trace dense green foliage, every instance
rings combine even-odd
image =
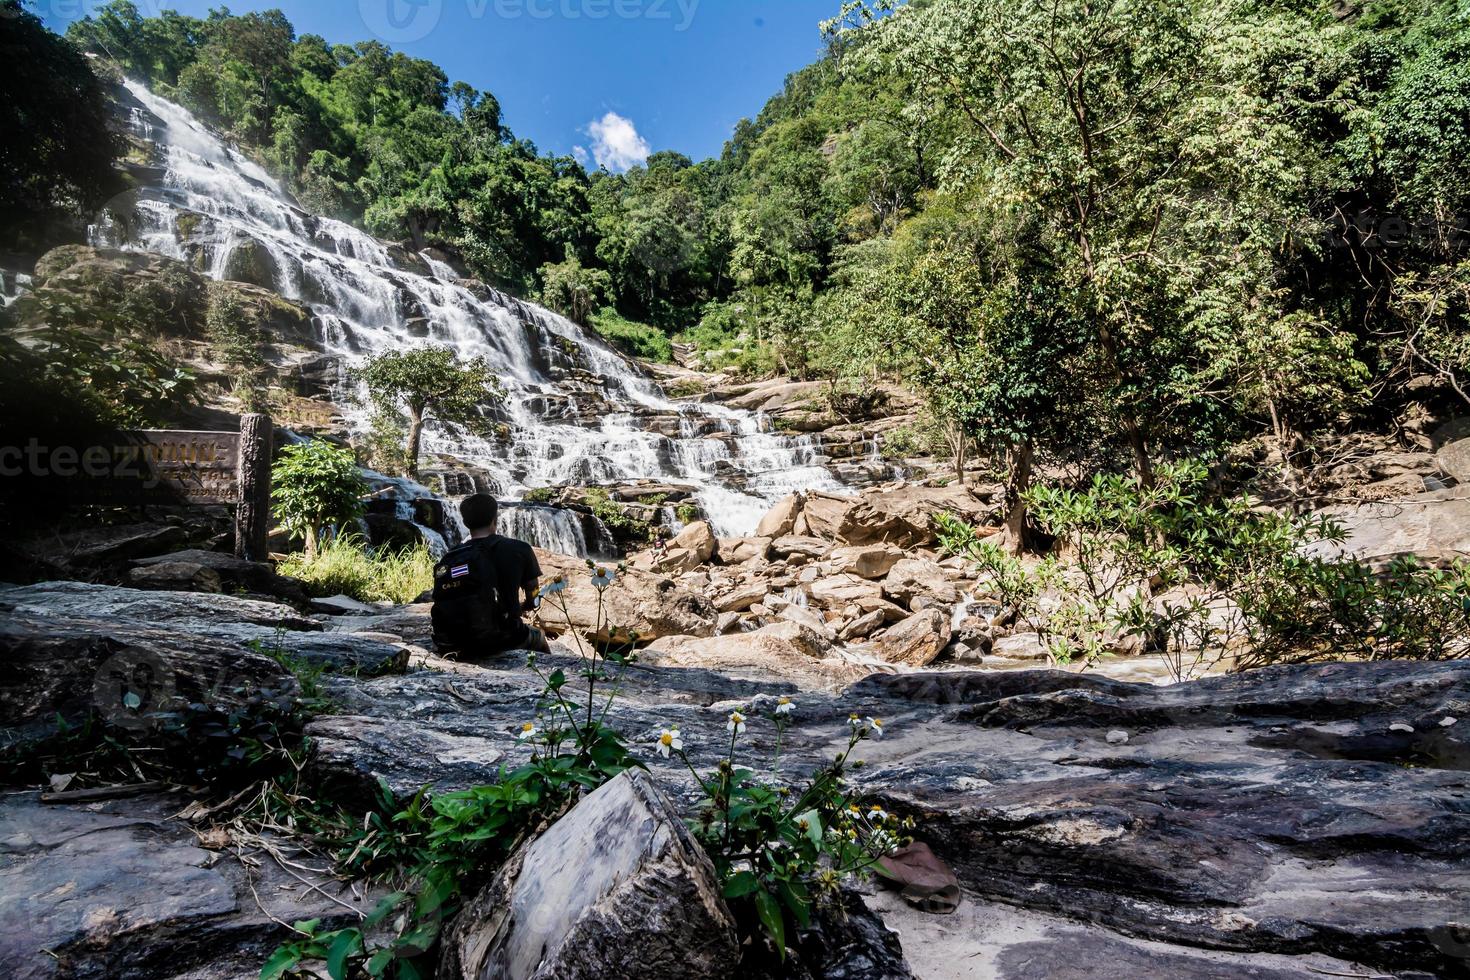
[[[1237,438],[1265,435],[1288,481],[1310,458],[1310,434],[1354,421],[1390,420],[1405,402],[1404,383],[1419,374],[1451,398],[1470,399],[1470,274],[1461,224],[1470,207],[1470,21],[1452,0],[1374,0],[1354,8],[1268,0],[1231,5],[1111,0],[853,0],[823,27],[828,50],[734,132],[721,157],[701,162],[663,151],[623,174],[587,173],[571,159],[545,159],[502,127],[496,100],[378,43],[338,46],[295,33],[279,13],[145,18],[119,0],[69,29],[77,44],[111,56],[250,146],[309,207],[355,219],[379,234],[457,250],[478,275],[522,289],[645,356],[666,357],[659,334],[682,333],[716,366],[810,377],[896,375],[927,394],[927,444],[947,446],[961,471],[970,452],[990,453],[1009,473],[1006,546],[1019,548],[1032,459],[1066,455],[1133,472],[1146,489],[1159,460],[1213,453]]]
[[[0,251],[39,252],[74,236],[66,232],[124,187],[112,167],[120,143],[108,127],[109,111],[99,81],[83,56],[43,27],[38,17],[21,7],[20,0],[0,0],[0,51],[5,52],[5,82],[0,105],[0,219]]]
[[[1247,497],[1223,496],[1211,487],[1207,468],[1195,462],[1160,464],[1153,485],[1144,489],[1131,477],[1100,473],[1083,489],[1038,485],[1024,494],[1040,526],[1063,542],[1065,561],[1054,554],[1033,562],[1011,556],[952,515],[936,519],[942,550],[971,559],[981,594],[993,598],[1016,627],[1039,633],[1057,662],[1090,663],[1130,640],[1161,653],[1177,680],[1226,662],[1237,668],[1331,659],[1445,659],[1470,655],[1470,562],[1457,561],[1439,569],[1404,556],[1379,569],[1336,551],[1344,536],[1341,527],[1328,518],[1292,515],[1255,507]]]
[[[283,446],[272,469],[272,495],[275,515],[289,533],[303,537],[308,558],[316,557],[321,530],[329,526],[340,526],[356,520],[361,514],[368,489],[358,470],[355,459],[351,452],[321,439]]]
[[[320,597],[343,595],[365,602],[413,603],[422,593],[432,588],[434,560],[426,547],[407,548],[399,551],[369,550],[358,536],[340,535],[321,545],[313,555],[291,555],[277,565],[282,574],[304,582],[309,594]]]

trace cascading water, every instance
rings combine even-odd
[[[315,312],[322,349],[348,364],[366,355],[426,343],[451,346],[461,357],[485,356],[508,390],[501,416],[511,432],[508,439],[454,438],[431,427],[425,432],[425,451],[454,457],[488,475],[488,488],[503,500],[519,500],[531,488],[571,484],[615,484],[647,479],[692,485],[718,534],[747,534],[770,503],[791,489],[843,489],[822,463],[819,439],[776,435],[759,415],[716,406],[672,402],[630,361],[566,318],[477,283],[457,279],[452,267],[428,256],[408,254],[340,221],[309,214],[293,205],[266,171],[214,136],[184,109],[131,81],[126,87],[137,101],[130,123],[137,135],[159,148],[163,180],[140,191],[131,221],[102,223],[92,229],[95,242],[166,254],[193,263],[214,278],[239,278],[242,267]],[[552,507],[506,507],[506,529],[540,546],[584,554],[606,549],[606,541],[590,542],[575,518]],[[367,408],[349,408],[353,428],[367,428]]]

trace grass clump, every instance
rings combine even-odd
[[[309,593],[318,597],[342,594],[364,602],[410,603],[433,586],[434,558],[423,545],[394,552],[387,551],[371,552],[357,537],[338,537],[329,541],[312,556],[300,554],[290,556],[279,565],[280,572],[304,582]]]
[[[628,353],[642,359],[664,363],[673,362],[672,343],[668,335],[654,326],[626,319],[613,308],[606,307],[591,315],[591,325],[601,337]]]

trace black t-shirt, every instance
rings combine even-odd
[[[534,586],[542,574],[533,549],[530,545],[517,539],[501,536],[497,534],[473,542],[490,556],[490,560],[497,573],[497,589],[501,597],[503,610],[508,621],[519,621],[522,615],[523,587],[528,584]]]

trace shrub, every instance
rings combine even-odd
[[[640,540],[651,539],[653,532],[653,526],[647,522],[631,516],[613,499],[605,488],[591,487],[584,490],[584,499],[596,518],[613,534],[631,539]]]
[[[272,469],[273,495],[276,516],[288,531],[304,538],[307,557],[317,554],[320,530],[330,525],[341,525],[356,520],[361,513],[368,487],[360,475],[353,453],[321,440],[315,440],[285,446]]]
[[[784,696],[773,705],[769,716],[776,733],[776,754],[769,776],[735,764],[750,719],[743,707],[728,714],[728,742],[724,758],[712,773],[700,774],[683,751],[682,734],[673,728],[661,731],[656,748],[662,754],[679,756],[704,792],[698,816],[690,822],[692,832],[709,854],[722,884],[722,889],[745,933],[760,929],[779,958],[784,961],[787,937],[809,925],[812,906],[835,892],[843,878],[875,866],[879,859],[910,841],[899,835],[914,825],[876,806],[862,807],[862,795],[846,783],[850,756],[859,742],[882,735],[881,720],[850,715],[847,744],[832,763],[813,772],[799,790],[782,782],[779,772],[781,738],[797,705]]]
[[[302,580],[310,594],[321,597],[343,594],[364,602],[410,603],[433,586],[434,559],[425,546],[395,551],[370,552],[356,536],[340,535],[323,544],[314,554],[290,556],[279,564],[280,573]]]
[[[628,320],[611,307],[605,307],[590,316],[591,325],[599,336],[631,355],[642,359],[665,363],[673,362],[672,343],[668,335],[658,328],[639,322]]]
[[[1063,607],[1046,625],[1058,656],[1097,656],[1100,636],[1111,629],[1134,635],[1166,651],[1171,668],[1180,679],[1228,652],[1237,652],[1236,668],[1344,657],[1438,659],[1470,655],[1470,563],[1457,562],[1442,570],[1402,557],[1380,571],[1348,557],[1325,557],[1309,553],[1311,544],[1343,541],[1343,527],[1325,517],[1297,516],[1256,508],[1247,498],[1208,499],[1205,468],[1196,462],[1160,467],[1155,487],[1144,489],[1122,476],[1099,476],[1082,492],[1038,486],[1025,495],[1038,524],[1076,548],[1077,577],[1068,586]],[[1153,599],[1156,594],[1171,590],[1185,598]]]
[[[263,337],[246,309],[230,287],[218,285],[211,288],[209,306],[206,316],[206,330],[216,357],[233,372],[233,392],[244,404],[247,411],[259,411],[265,402],[264,384],[265,360],[261,351]]]

